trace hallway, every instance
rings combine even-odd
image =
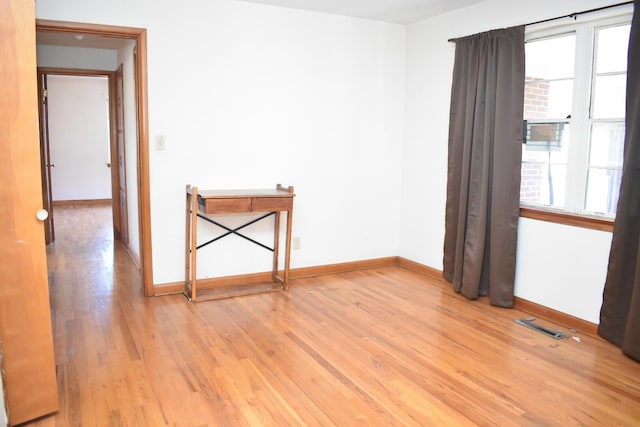
[[[119,246],[114,252],[114,246],[111,205],[104,204],[93,206],[81,205],[55,208],[55,241],[47,246],[47,257],[50,289],[52,301],[56,307],[58,303],[76,303],[85,307],[89,301],[95,297],[114,293],[114,261],[126,271],[130,271],[130,261],[125,251]]]

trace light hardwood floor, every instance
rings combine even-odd
[[[470,302],[451,291],[449,286],[396,266],[292,281],[290,291],[192,304],[180,295],[143,298],[138,274],[124,251],[112,242],[108,208],[57,209],[57,240],[48,250],[56,359],[61,405],[60,413],[31,424],[45,426],[260,426],[402,425],[425,426],[475,425],[494,426],[640,425],[640,365],[622,355],[619,349],[595,337],[577,333],[581,341],[551,339],[514,323],[515,318],[529,316],[519,311],[489,307],[485,301]]]

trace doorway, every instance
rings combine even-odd
[[[130,186],[133,190],[129,192],[137,197],[135,204],[137,208],[138,229],[136,233],[139,243],[139,262],[143,287],[145,295],[149,296],[154,295],[152,273],[151,241],[150,201],[149,192],[149,147],[148,126],[146,40],[146,30],[140,28],[120,27],[59,21],[36,20],[36,30],[39,35],[45,35],[57,40],[56,45],[70,47],[89,47],[105,49],[106,46],[128,41],[133,42],[134,46],[132,62],[132,69],[135,76],[134,104],[136,121],[136,127],[135,131],[137,143],[135,149],[136,160],[135,164],[136,174],[135,185]]]
[[[125,142],[123,68],[121,64],[116,71],[89,71],[77,69],[60,69],[38,68],[40,98],[42,102],[39,110],[40,117],[41,149],[43,156],[42,168],[43,184],[43,202],[50,214],[45,227],[45,238],[47,245],[55,240],[55,208],[59,206],[106,205],[112,206],[113,237],[124,245],[133,261],[139,266],[137,238],[133,249],[129,244],[128,198],[126,188],[126,169],[135,169],[135,156],[128,166],[125,161],[127,148]],[[137,206],[132,206],[132,210],[137,218]],[[135,147],[135,134],[129,143]],[[133,224],[138,228],[137,220]]]
[[[136,265],[137,255],[128,245],[127,233],[122,231],[127,218],[126,198],[117,197],[125,171],[124,153],[120,156],[119,149],[124,150],[124,143],[118,145],[114,141],[117,130],[123,128],[122,115],[114,112],[122,109],[122,90],[113,89],[122,80],[115,77],[118,72],[38,68],[40,88],[42,103],[40,113],[42,151],[46,152],[49,160],[43,163],[43,176],[49,176],[48,186],[43,188],[44,203],[51,202],[45,236],[48,246],[47,253],[50,284],[52,287],[59,272],[55,271],[56,259],[62,256],[73,257],[73,244],[87,227],[92,227],[93,233],[83,237],[85,250],[103,261],[97,265],[113,272],[114,252],[114,240],[119,241]],[[91,264],[86,262],[86,269],[91,269]]]
[[[110,79],[109,73],[93,75],[75,74],[70,69],[68,75],[39,68],[38,72],[46,89],[46,102],[41,110],[48,112],[41,119],[49,137],[41,139],[50,146],[44,148],[49,152],[50,162],[45,165],[51,178],[51,197],[54,209],[49,210],[50,218],[54,216],[56,208],[60,206],[89,205],[111,205],[112,194],[111,161],[111,130],[113,119],[110,113],[112,100],[109,93]],[[51,237],[47,242],[54,241],[54,232]]]

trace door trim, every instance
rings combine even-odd
[[[115,101],[109,105],[110,111],[113,115],[112,142],[111,148],[112,158],[111,157],[112,169],[112,199],[117,200],[113,205],[113,212],[114,218],[117,217],[117,230],[114,226],[114,234],[118,234],[119,240],[129,249],[129,253],[132,253],[129,242],[128,199],[126,188],[126,150],[124,106],[122,96],[124,92],[123,85],[123,64],[120,63],[117,70],[113,74],[113,79],[110,83],[110,98]],[[137,257],[133,257],[135,261],[138,265]],[[120,141],[122,131],[122,148]],[[124,198],[122,193],[124,188]],[[117,192],[117,197],[113,196]]]
[[[49,244],[55,240],[55,229],[54,225],[52,196],[51,171],[52,166],[50,157],[49,136],[49,121],[47,91],[47,76],[38,70],[38,80],[37,84],[38,96],[39,139],[40,145],[41,178],[42,188],[43,208],[49,212],[48,218],[44,222],[45,244]]]
[[[96,35],[134,40],[136,44],[135,72],[138,77],[136,83],[138,141],[137,142],[138,196],[139,234],[141,271],[144,295],[149,296],[154,295],[152,260],[152,244],[150,210],[149,145],[148,116],[147,50],[147,32],[145,28],[126,27],[50,20],[36,19],[36,30],[40,31]]]

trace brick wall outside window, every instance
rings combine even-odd
[[[543,119],[547,117],[548,103],[549,83],[545,81],[535,82],[528,81],[525,88],[524,116],[528,119]],[[522,165],[521,182],[521,193],[520,198],[521,202],[541,203],[542,189],[545,183],[544,165],[537,164],[526,163]]]

